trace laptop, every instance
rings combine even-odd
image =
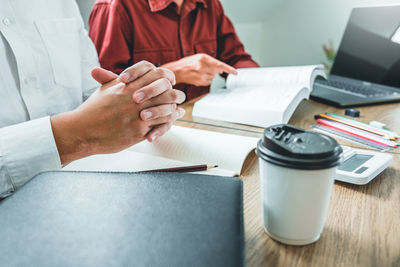
[[[400,101],[400,5],[392,5],[390,6],[358,7],[353,9],[347,25],[330,74],[327,80],[321,79],[316,80],[310,98],[340,107],[357,106],[390,102]]]

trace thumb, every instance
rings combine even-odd
[[[112,72],[99,67],[95,67],[91,72],[92,77],[98,82],[103,85],[109,82],[118,78],[119,76],[116,74]]]

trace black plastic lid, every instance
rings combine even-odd
[[[257,149],[257,155],[268,162],[277,165],[290,168],[310,170],[323,169],[338,166],[341,162],[342,148],[334,139],[326,135],[315,132],[305,130],[286,124],[281,124],[266,128],[264,132],[264,137],[258,142]]]

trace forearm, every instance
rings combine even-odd
[[[51,118],[51,124],[54,138],[57,148],[61,163],[64,166],[72,161],[92,155],[94,153],[91,149],[89,143],[84,139],[82,131],[86,128],[78,126],[79,118],[79,114],[75,111],[68,112],[56,115]]]

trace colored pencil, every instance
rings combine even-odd
[[[393,140],[397,139],[392,135],[389,135],[389,134],[382,131],[380,131],[371,127],[368,127],[364,125],[355,123],[353,121],[349,121],[338,118],[328,115],[324,113],[322,113],[315,116],[320,118],[326,119],[340,123],[368,132],[381,136],[389,140]]]
[[[185,172],[189,172],[206,171],[218,167],[218,165],[212,165],[200,164],[202,165],[197,165],[178,167],[170,168],[158,169],[143,171],[144,172],[177,172],[181,173]]]
[[[361,130],[358,130],[348,126],[346,126],[336,122],[330,121],[320,118],[318,118],[317,121],[318,123],[334,129],[343,132],[350,134],[357,137],[377,143],[383,145],[393,147],[397,147],[397,145],[395,142],[387,140],[379,136],[373,135]]]
[[[388,136],[389,139],[395,140],[400,137],[397,133],[384,129],[375,127],[365,123],[359,121],[344,117],[343,116],[328,112],[324,113],[321,113],[332,118],[336,118],[339,122],[350,125],[350,126],[362,129],[368,131],[372,132],[372,131],[376,132],[380,132],[383,135]]]

